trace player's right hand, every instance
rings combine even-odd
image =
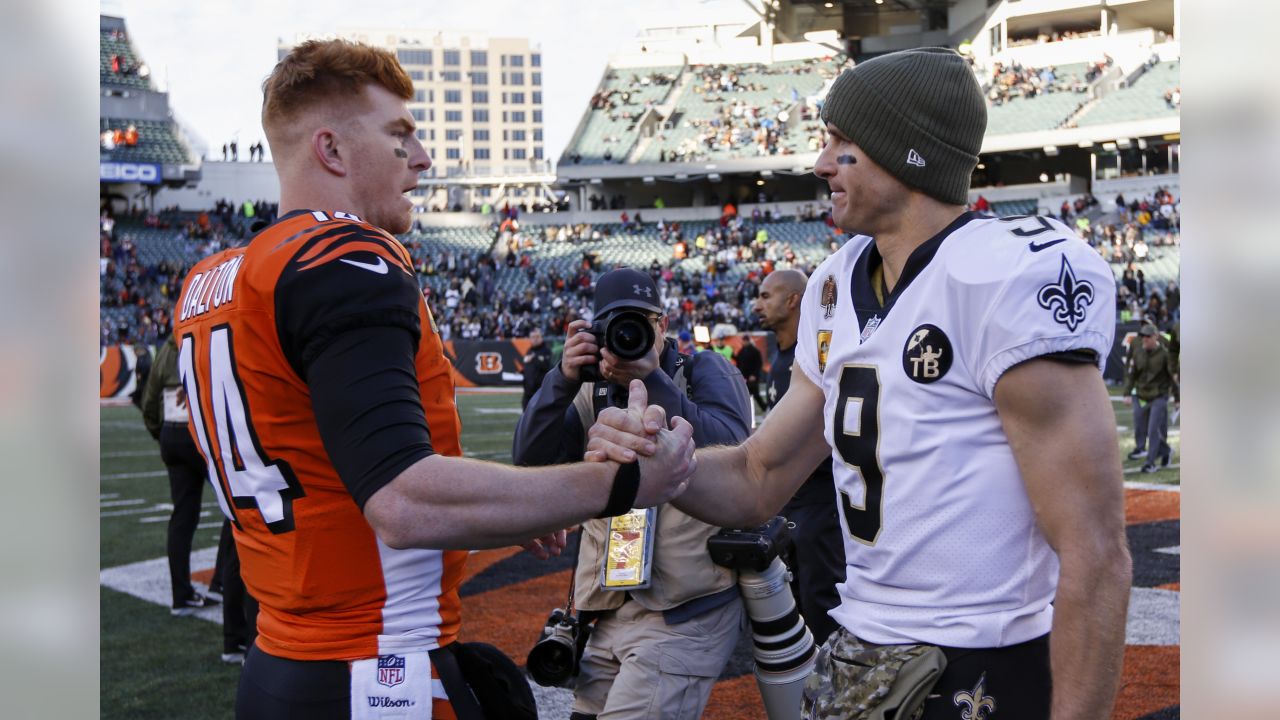
[[[585,459],[589,461],[611,461],[622,463],[632,462],[640,455],[651,456],[657,451],[656,437],[661,430],[667,426],[664,409],[659,406],[647,406],[647,389],[640,380],[633,380],[629,387],[628,408],[609,407],[600,412],[595,423],[588,431]]]
[[[560,364],[561,373],[570,380],[576,382],[581,382],[580,368],[585,365],[592,365],[598,362],[599,348],[596,343],[594,335],[586,331],[590,325],[586,320],[575,320],[566,327],[566,338]]]
[[[638,457],[640,462],[641,484],[635,507],[647,507],[665,502],[683,493],[696,467],[692,426],[682,418],[673,419],[668,430],[664,410],[659,406],[647,404],[647,390],[642,382],[635,380],[629,386],[628,408],[608,408],[602,412],[588,434],[587,460],[629,462]]]
[[[697,466],[692,426],[680,416],[671,421],[671,429],[661,429],[656,438],[657,450],[652,457],[641,456],[639,460],[641,479],[635,507],[648,507],[667,502],[682,494],[691,482]]]

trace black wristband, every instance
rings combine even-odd
[[[640,475],[638,462],[634,461],[630,463],[620,465],[614,477],[610,494],[605,508],[598,518],[606,518],[624,514],[632,509],[638,493],[640,481]]]

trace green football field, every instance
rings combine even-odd
[[[101,713],[103,718],[230,718],[239,668],[220,663],[221,626],[195,618],[172,618],[164,607],[103,586],[100,590],[101,616]],[[139,412],[131,406],[101,408],[100,562],[103,570],[164,557],[166,524],[169,509],[168,484],[156,442],[145,432]],[[511,440],[519,412],[519,393],[477,393],[459,395],[463,446],[468,456],[509,463]],[[211,490],[206,489],[202,517],[193,548],[199,550],[217,546],[221,517]],[[1169,439],[1175,450],[1171,468],[1149,475],[1137,473],[1141,461],[1125,462],[1126,480],[1178,484],[1179,434],[1175,425]],[[1131,411],[1115,402],[1117,425],[1131,428]],[[1134,447],[1131,431],[1123,430],[1120,441],[1122,454]]]

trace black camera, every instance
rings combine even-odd
[[[595,338],[597,345],[608,349],[622,360],[634,360],[644,357],[654,345],[656,337],[649,315],[642,311],[632,308],[620,308],[606,313],[596,318],[586,332],[590,332]],[[581,379],[585,382],[594,382],[602,379],[597,365],[582,365],[579,371]]]
[[[578,616],[566,614],[563,609],[557,608],[548,617],[540,638],[529,653],[525,663],[530,675],[541,687],[566,687],[571,679],[577,676],[581,657],[592,628],[590,624],[583,624]]]
[[[774,559],[783,553],[790,545],[790,525],[784,517],[776,516],[771,520],[753,530],[725,529],[708,539],[707,546],[714,563],[729,568],[760,573],[768,569]]]

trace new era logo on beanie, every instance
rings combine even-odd
[[[972,174],[977,163],[987,122],[986,104],[976,78],[964,59],[952,50],[944,48],[919,48],[882,55],[862,62],[842,73],[833,83],[822,110],[822,121],[831,123],[863,150],[872,160],[903,183],[947,204],[965,205]]]

